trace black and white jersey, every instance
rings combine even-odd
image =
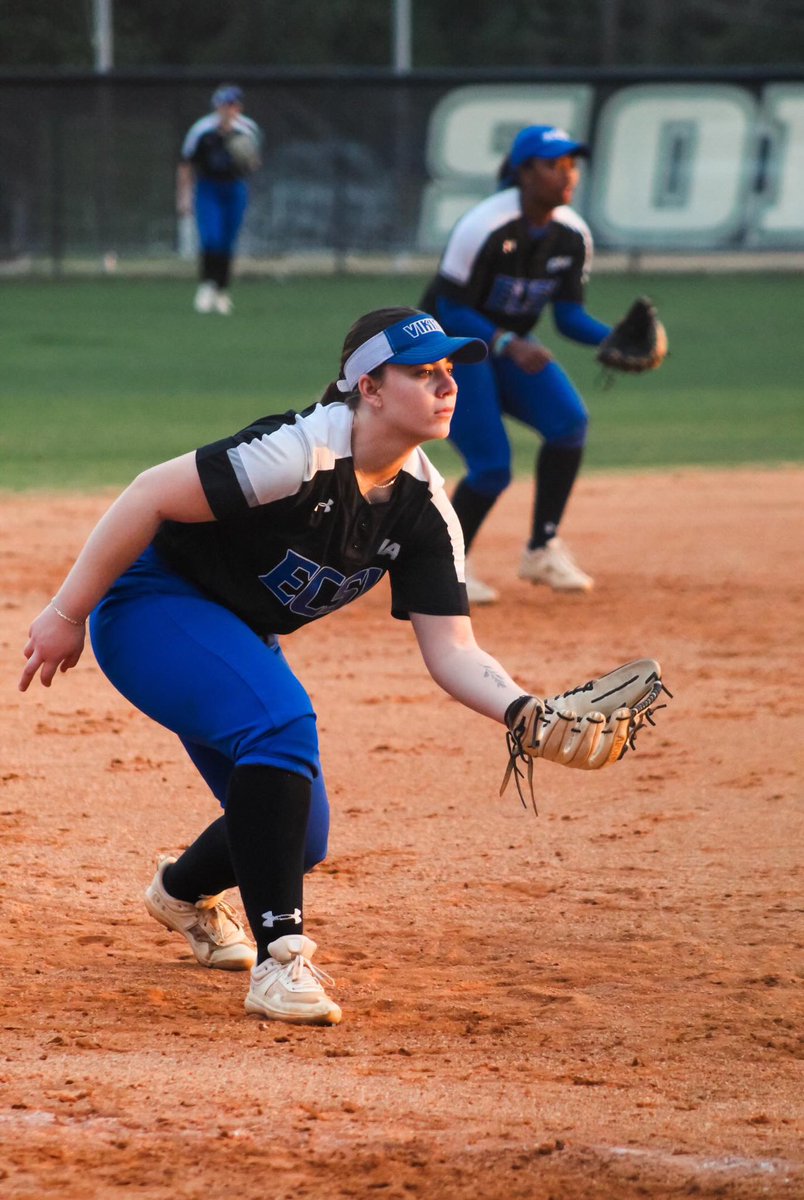
[[[351,451],[353,412],[342,402],[262,418],[234,435],[199,449],[195,454],[201,482],[216,521],[197,524],[164,522],[153,545],[170,566],[239,616],[260,635],[288,633],[357,599],[389,573],[393,615],[404,620],[412,612],[436,615],[468,615],[464,577],[464,546],[460,525],[445,493],[443,480],[420,448],[411,453],[384,503],[368,504],[357,487]]]
[[[242,177],[244,172],[227,149],[226,138],[221,132],[217,113],[210,113],[194,123],[186,134],[181,150],[181,160],[192,163],[199,177],[221,181],[232,181]],[[260,127],[250,118],[238,113],[232,124],[232,131],[246,134],[254,140],[255,146],[259,147],[261,140]]]
[[[585,284],[592,256],[592,241],[589,227],[569,205],[556,208],[546,230],[531,231],[522,212],[520,190],[515,187],[498,192],[469,211],[454,227],[441,260],[438,273],[429,288],[422,305],[429,311],[437,311],[440,296],[480,312],[496,325],[524,336],[533,328],[546,304],[558,301],[583,302]]]

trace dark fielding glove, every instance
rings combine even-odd
[[[633,660],[600,677],[552,698],[542,700],[526,694],[511,703],[505,715],[509,761],[500,791],[501,796],[513,773],[522,805],[527,807],[521,784],[523,774],[518,765],[520,761],[527,763],[527,781],[533,810],[537,813],[532,778],[534,759],[541,758],[566,766],[586,770],[599,769],[619,760],[628,748],[635,749],[636,734],[645,722],[654,726],[653,713],[666,705],[656,705],[661,694],[671,695],[662,680],[660,664],[653,659]]]
[[[667,355],[668,347],[666,332],[651,301],[646,297],[639,297],[632,305],[628,312],[599,346],[596,358],[604,367],[619,371],[637,373],[655,369],[661,365]]]

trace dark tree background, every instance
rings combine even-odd
[[[629,66],[758,66],[804,63],[804,0],[665,0],[458,0],[413,0],[413,67],[426,68]],[[186,67],[385,67],[390,63],[392,0],[157,0],[114,0],[114,60],[117,68]],[[92,68],[92,0],[0,0],[0,68]]]

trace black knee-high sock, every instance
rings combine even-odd
[[[202,282],[217,282],[217,276],[215,263],[216,257],[215,253],[210,251],[204,250],[201,255],[199,265],[199,277]]]
[[[231,256],[225,253],[206,251],[203,256],[203,266],[204,278],[213,282],[223,291],[229,286],[231,267]]]
[[[257,946],[259,963],[268,957],[267,944],[285,935],[303,932],[303,896],[304,850],[311,795],[311,782],[296,774],[261,764],[235,767],[230,781],[225,812],[226,829],[232,861],[246,914]]]
[[[529,549],[535,549],[544,546],[556,533],[582,461],[584,447],[565,447],[544,443],[536,459],[536,487],[533,519]]]
[[[168,894],[177,899],[195,904],[202,896],[211,896],[236,886],[236,879],[230,855],[224,817],[220,817],[207,828],[183,853],[174,864],[168,865],[163,874],[163,881]]]
[[[217,282],[220,289],[225,290],[229,287],[232,261],[231,256],[227,254],[220,254],[218,260],[218,269]]]
[[[458,517],[463,533],[465,548],[467,553],[481,525],[497,499],[496,495],[488,495],[478,492],[469,486],[464,478],[458,485],[452,497],[452,505]]]

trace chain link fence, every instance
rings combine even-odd
[[[452,197],[440,220],[494,189],[493,166],[501,131],[564,113],[575,114],[573,133],[593,141],[593,156],[578,206],[591,223],[599,248],[631,254],[641,247],[677,252],[705,248],[706,236],[685,239],[683,225],[647,240],[598,216],[594,195],[602,189],[601,160],[595,161],[594,140],[605,127],[605,107],[612,97],[645,84],[725,89],[724,96],[741,96],[757,112],[740,175],[740,202],[747,212],[757,210],[757,188],[763,189],[765,207],[794,185],[804,159],[804,69],[779,75],[750,73],[557,73],[532,79],[520,72],[500,74],[415,73],[404,78],[385,71],[340,74],[252,73],[244,81],[247,113],[259,122],[265,137],[263,166],[252,182],[252,200],[238,251],[242,269],[299,269],[323,261],[343,270],[378,261],[400,265],[435,255],[443,231],[436,221],[428,230],[425,217],[438,186]],[[193,230],[175,216],[175,165],[188,126],[206,111],[217,79],[115,74],[110,76],[0,75],[0,154],[5,167],[0,184],[0,269],[6,273],[111,270],[190,271],[194,255]],[[776,244],[772,237],[759,244],[741,215],[726,232],[714,229],[713,249],[743,250]],[[804,250],[804,219],[789,221],[776,241],[781,249]],[[669,155],[689,152],[693,163],[697,135],[694,123],[673,142],[663,138]],[[784,108],[770,121],[762,96],[771,88],[786,88]],[[463,169],[453,144],[457,130],[474,165]],[[583,103],[561,108],[567,98],[583,93]],[[458,125],[455,96],[466,104]],[[500,118],[483,104],[503,105]],[[673,163],[654,167],[667,176]],[[479,162],[473,138],[485,149]]]

